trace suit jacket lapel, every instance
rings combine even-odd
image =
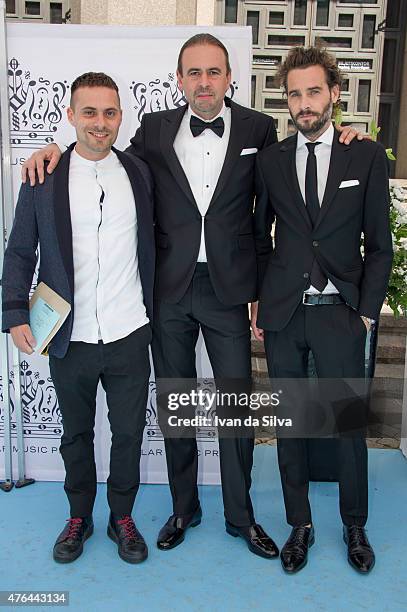
[[[336,194],[340,184],[347,171],[351,159],[350,150],[350,146],[339,143],[339,134],[335,132],[332,147],[329,169],[326,186],[319,216],[315,227],[318,227],[322,220],[325,216],[333,199]]]
[[[298,180],[296,165],[297,136],[295,135],[288,141],[281,145],[280,150],[283,154],[279,158],[280,167],[292,196],[294,202],[299,211],[309,228],[312,228],[312,224],[305,205],[301,192]]]
[[[72,229],[69,198],[69,169],[71,153],[76,143],[73,143],[63,155],[54,172],[54,183],[53,187],[54,191],[53,198],[55,225],[62,259],[66,272],[72,297],[73,299],[74,291],[74,271],[73,260],[72,237]]]
[[[164,158],[169,166],[174,177],[185,194],[196,206],[196,204],[189,182],[174,150],[174,141],[187,107],[185,106],[172,113],[164,118],[161,123],[160,136],[160,145]]]
[[[227,185],[231,173],[237,161],[251,131],[253,119],[244,107],[236,104],[227,98],[225,98],[225,104],[231,108],[231,125],[229,141],[223,166],[214,192],[211,200],[210,207],[219,196]]]
[[[137,217],[137,230],[140,235],[140,228],[143,228],[145,223],[144,220],[145,219],[144,208],[142,205],[142,199],[139,194],[144,193],[144,201],[148,199],[148,193],[143,180],[139,174],[135,171],[133,163],[128,157],[127,154],[112,147],[112,149],[123,166],[129,178],[133,193],[135,202]]]

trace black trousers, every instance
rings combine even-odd
[[[176,304],[155,302],[153,337],[153,356],[156,378],[197,378],[195,349],[200,328],[202,332],[215,379],[240,378],[248,381],[251,377],[250,329],[247,305],[226,306],[217,299],[209,277],[207,265],[198,263],[193,279],[184,297]],[[219,438],[222,490],[225,516],[228,521],[237,526],[248,526],[254,523],[253,510],[249,492],[251,484],[251,472],[253,460],[254,436],[243,438]],[[196,438],[165,438],[165,445],[169,483],[173,501],[173,511],[177,516],[188,517],[195,511],[199,503],[197,483],[198,456]]]
[[[112,512],[118,515],[131,514],[139,483],[139,466],[147,403],[150,368],[148,348],[152,336],[149,324],[138,329],[126,337],[115,342],[92,344],[81,342],[71,342],[65,357],[61,359],[50,357],[50,370],[62,415],[63,431],[60,448],[66,471],[65,490],[69,501],[71,517],[85,517],[92,513],[97,485],[94,452],[94,433],[97,387],[100,380],[106,394],[109,420],[112,434],[110,458],[110,471],[107,483],[108,502]]]
[[[301,304],[286,327],[279,332],[265,331],[265,345],[269,374],[270,378],[303,378],[307,376],[308,355],[311,349],[314,356],[318,378],[365,378],[364,359],[366,335],[366,328],[359,314],[345,304],[308,306]],[[365,525],[368,511],[367,456],[366,441],[362,434],[358,436],[338,438],[339,496],[341,517],[345,525]],[[278,447],[278,459],[288,524],[295,526],[312,522],[308,497],[309,482],[308,461],[308,443],[306,439],[280,437],[277,441]]]

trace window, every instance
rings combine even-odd
[[[276,76],[273,76],[269,75],[271,76],[266,76],[266,78],[265,85],[266,89],[280,89],[280,85],[279,80]]]
[[[28,16],[40,16],[41,14],[41,6],[40,2],[29,1],[25,1],[25,14]]]
[[[325,36],[321,37],[316,37],[316,44],[321,43],[327,47],[350,48],[352,47],[352,38],[333,37],[329,36]]]
[[[225,0],[225,23],[237,23],[238,5],[238,0]]]
[[[287,101],[284,99],[278,99],[266,98],[264,101],[264,105],[265,109],[287,109]]]
[[[63,14],[62,11],[62,3],[51,2],[50,7],[50,23],[62,23]]]
[[[353,26],[354,17],[353,14],[340,14],[338,20],[338,27],[348,28],[352,28]]]
[[[317,3],[316,26],[328,26],[329,20],[329,0],[318,0]]]
[[[252,27],[252,42],[253,46],[258,44],[259,32],[259,12],[257,11],[248,11],[247,14],[247,22],[246,20],[247,25]]]
[[[365,15],[363,20],[362,41],[362,48],[374,48],[375,37],[376,15]]]
[[[70,0],[57,0],[53,1],[47,0],[6,0],[6,15],[9,20],[20,20],[29,21],[32,23],[38,22],[57,23],[65,23],[69,21],[70,5]]]
[[[269,15],[269,25],[284,25],[284,12],[270,12]]]
[[[306,25],[307,9],[307,0],[295,0],[294,9],[294,25]]]
[[[16,12],[16,0],[6,0],[6,13],[9,14],[15,14]]]
[[[362,80],[362,78],[359,82],[358,96],[357,105],[357,112],[363,112],[368,113],[370,109],[371,80]]]
[[[277,35],[268,35],[268,45],[285,46],[292,46],[305,45],[305,36],[299,36]]]

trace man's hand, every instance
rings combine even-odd
[[[44,162],[49,161],[47,169],[48,174],[52,173],[60,160],[61,154],[59,147],[55,144],[51,144],[42,149],[32,154],[29,159],[24,162],[21,172],[22,182],[25,183],[28,175],[30,181],[30,185],[34,186],[36,182],[36,171],[38,175],[38,180],[41,185],[44,181]]]
[[[369,332],[371,328],[371,320],[369,318],[362,315],[361,314],[361,318],[365,325],[367,330],[367,332]]]
[[[256,339],[263,342],[264,340],[264,330],[260,328],[257,327],[258,302],[253,302],[250,307],[251,325],[254,335]]]
[[[36,345],[35,339],[28,324],[24,324],[16,326],[10,328],[10,332],[14,343],[17,348],[21,351],[28,354],[32,354]]]
[[[339,142],[348,145],[356,136],[359,141],[365,139],[371,140],[370,134],[364,134],[361,132],[350,126],[336,126],[336,128],[340,133]]]

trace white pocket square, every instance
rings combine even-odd
[[[258,152],[258,149],[256,148],[245,148],[247,149],[242,149],[240,156],[252,154],[254,154]]]
[[[342,181],[339,187],[340,189],[359,185],[359,180],[355,179],[354,180],[350,180]]]

